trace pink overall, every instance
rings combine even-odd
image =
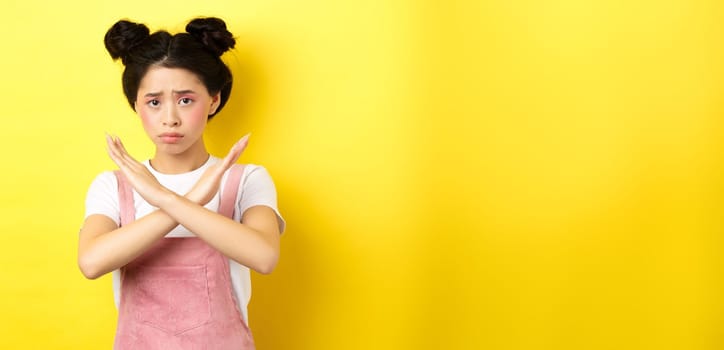
[[[231,286],[228,258],[197,237],[187,238],[163,238],[146,252],[121,269],[121,293],[117,331],[114,346],[115,350],[191,349],[196,350],[240,350],[255,349],[252,334],[242,318]],[[234,205],[243,167],[235,165],[231,169],[221,196],[219,213],[233,219]],[[118,171],[121,226],[130,223],[135,217],[131,187]]]

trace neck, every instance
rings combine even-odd
[[[166,174],[179,174],[189,172],[197,169],[207,162],[210,155],[206,150],[202,142],[199,146],[192,147],[184,152],[176,154],[164,152],[157,148],[154,156],[151,160],[151,166],[158,172]]]

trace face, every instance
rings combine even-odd
[[[211,97],[204,85],[195,74],[187,70],[178,68],[151,67],[141,81],[137,94],[135,105],[135,110],[142,120],[143,126],[147,134],[157,147],[157,151],[172,154],[182,154],[188,152],[206,152],[203,143],[203,134],[209,115],[215,112],[220,102],[220,94]]]

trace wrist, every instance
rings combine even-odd
[[[183,197],[192,202],[197,204],[201,204],[201,199],[194,195],[194,191],[193,190],[184,195]]]
[[[182,197],[172,191],[167,189],[164,189],[163,193],[159,196],[159,200],[157,204],[157,207],[164,210],[170,206],[172,206],[174,202],[176,202]]]

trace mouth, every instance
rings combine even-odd
[[[159,135],[159,137],[163,143],[169,143],[171,144],[179,142],[183,137],[183,135],[178,133],[164,133]]]

